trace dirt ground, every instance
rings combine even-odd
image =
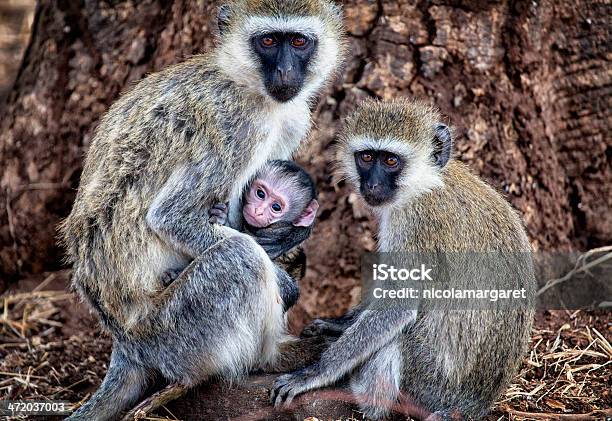
[[[0,336],[0,399],[39,399],[66,400],[74,403],[86,400],[99,384],[105,373],[110,354],[111,340],[98,326],[94,316],[66,290],[69,271],[46,274],[21,281],[18,288],[11,289],[3,297],[3,312]],[[603,412],[595,412],[612,408],[612,397],[610,389],[612,382],[612,313],[608,311],[545,311],[537,314],[529,351],[515,380],[489,416],[488,420],[511,419],[558,419],[559,414],[591,414],[591,417],[572,419],[603,419]],[[211,402],[210,420],[228,419],[222,404]],[[165,408],[148,418],[180,419]],[[325,414],[313,409],[304,419],[327,419]],[[244,399],[243,406],[249,408],[253,398],[241,392],[237,399]],[[361,419],[359,412],[353,411],[342,419]],[[240,408],[242,404],[233,399],[230,408]],[[296,322],[294,328],[299,329],[302,322]],[[267,393],[261,387],[261,394]]]

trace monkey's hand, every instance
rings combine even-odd
[[[301,338],[314,337],[326,337],[334,340],[338,337],[355,322],[360,313],[362,312],[365,307],[365,303],[362,303],[357,306],[352,308],[344,315],[338,318],[332,318],[316,319],[304,328],[300,335]]]
[[[228,210],[228,206],[224,203],[216,203],[209,211],[209,222],[213,224],[226,225],[227,223]]]
[[[318,375],[319,369],[317,363],[312,365],[288,374],[282,375],[275,380],[270,393],[270,400],[277,408],[283,405],[288,407],[297,395],[322,386],[321,382],[318,381]]]
[[[161,280],[163,286],[166,287],[170,285],[173,281],[177,279],[180,274],[182,273],[182,269],[172,269],[165,271],[161,276],[160,280]]]
[[[322,354],[318,362],[304,369],[280,377],[275,381],[271,393],[271,401],[277,406],[284,404],[290,404],[295,396],[306,391],[333,384],[347,374],[351,372],[383,347],[388,345],[398,337],[406,327],[412,325],[416,319],[417,310],[408,310],[399,306],[394,306],[389,308],[372,310],[368,309],[355,313],[355,320],[336,341],[331,342],[329,346]]]
[[[315,319],[301,331],[300,337],[306,338],[311,337],[339,337],[351,324],[337,322],[333,319]]]

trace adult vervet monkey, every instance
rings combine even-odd
[[[337,68],[344,49],[344,32],[340,9],[328,0],[235,0],[219,9],[219,43],[213,50],[149,76],[125,93],[103,117],[88,152],[74,208],[61,227],[61,235],[74,268],[73,287],[92,306],[115,339],[108,374],[95,395],[70,418],[88,420],[114,419],[140,397],[155,376],[160,375],[167,381],[192,386],[212,376],[232,378],[257,367],[274,367],[278,359],[278,348],[284,337],[283,296],[296,288],[294,280],[272,263],[264,250],[251,237],[235,230],[240,208],[239,202],[245,186],[267,160],[290,158],[311,127],[310,104]],[[208,223],[208,210],[217,202],[229,202],[231,227]],[[170,268],[187,266],[183,273],[165,289],[160,276]]]
[[[524,352],[532,324],[535,281],[529,242],[520,218],[503,197],[452,157],[452,142],[450,129],[440,122],[438,111],[417,102],[398,100],[391,102],[367,101],[348,119],[339,143],[338,158],[342,172],[379,219],[378,251],[431,256],[471,253],[480,262],[491,264],[483,275],[480,267],[467,259],[468,265],[447,265],[450,282],[462,281],[464,286],[474,290],[499,286],[525,291],[526,300],[512,305],[492,304],[485,309],[453,309],[451,300],[434,303],[421,302],[417,307],[390,306],[386,308],[359,306],[340,319],[316,321],[304,332],[309,335],[340,335],[324,353],[316,364],[277,378],[270,398],[277,404],[290,403],[295,396],[309,390],[329,385],[348,375],[354,396],[367,416],[374,419],[382,418],[405,397],[410,398],[432,420],[450,420],[469,416],[478,419],[486,413],[505,388],[514,374]]]

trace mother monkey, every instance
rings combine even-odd
[[[235,229],[242,189],[268,159],[289,159],[311,127],[309,104],[337,67],[343,52],[344,34],[340,10],[328,0],[237,0],[219,10],[220,43],[214,50],[147,77],[119,99],[104,116],[88,152],[74,208],[60,228],[70,261],[74,264],[73,286],[98,314],[103,325],[113,334],[114,344],[108,372],[98,391],[70,419],[104,420],[115,418],[141,396],[158,373],[168,381],[193,386],[212,376],[231,378],[256,367],[275,366],[284,332],[283,292],[295,287],[291,278],[271,262],[263,249],[252,239],[231,228],[208,223],[208,211],[214,203],[230,201],[230,222]],[[159,279],[168,270],[192,262],[166,290]]]

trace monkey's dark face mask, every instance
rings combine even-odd
[[[308,69],[309,62],[317,47],[317,41],[299,33],[274,32],[253,37],[251,41],[253,48],[261,63],[261,69],[264,82],[267,92],[276,100],[280,102],[286,102],[294,98],[302,90]]]
[[[374,150],[357,151],[354,155],[357,169],[360,179],[360,192],[367,203],[371,206],[380,206],[391,202],[394,198],[397,192],[398,186],[397,181],[403,169],[403,164],[398,156],[390,152]]]

